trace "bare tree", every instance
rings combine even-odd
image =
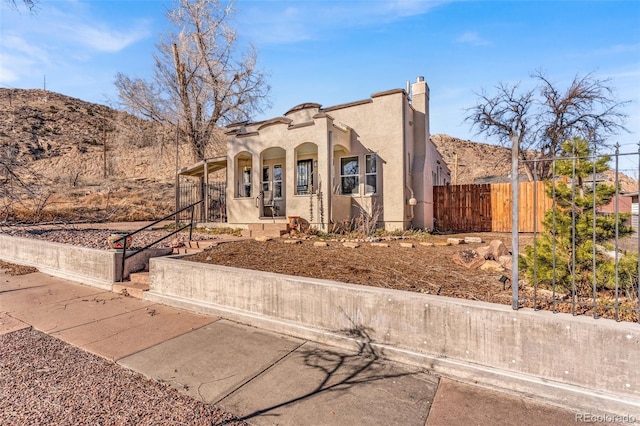
[[[21,1],[24,5],[31,13],[35,13],[37,10],[37,6],[39,2],[39,0],[23,0]],[[18,1],[16,0],[5,0],[5,2],[9,4],[9,5],[12,9],[17,10],[19,9]]]
[[[16,217],[16,213],[20,210],[29,212],[33,221],[39,221],[42,217],[44,209],[49,205],[53,192],[44,181],[44,178],[26,163],[21,155],[17,144],[1,144],[0,149],[0,222],[5,222]]]
[[[204,159],[211,146],[221,141],[218,128],[234,121],[248,120],[253,113],[261,112],[271,88],[265,83],[266,75],[257,68],[257,51],[250,45],[244,52],[239,49],[235,30],[228,25],[233,13],[233,2],[226,3],[220,0],[179,0],[176,7],[168,12],[168,18],[179,32],[162,37],[155,54],[154,76],[152,81],[145,81],[139,78],[131,78],[121,73],[117,74],[115,83],[121,102],[128,111],[151,120],[180,126],[181,137],[186,140],[197,160]]]
[[[518,150],[520,159],[524,160],[536,157],[540,159],[552,158],[558,154],[563,142],[575,136],[583,138],[601,147],[608,147],[607,138],[627,129],[624,125],[626,114],[621,110],[630,101],[618,101],[614,95],[609,79],[601,80],[590,74],[581,77],[576,75],[567,89],[563,91],[538,70],[532,77],[536,82],[536,86],[530,90],[522,91],[519,84],[511,85],[500,83],[496,88],[496,93],[489,95],[484,91],[479,95],[476,105],[468,109],[466,120],[481,134],[488,136],[497,136],[500,142]],[[539,177],[548,176],[549,162],[540,161],[536,170],[531,162],[524,162],[525,169],[529,179],[533,181],[534,173]]]

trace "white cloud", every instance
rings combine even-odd
[[[640,51],[640,44],[616,44],[603,49],[599,49],[593,52],[593,54],[602,55],[616,54],[634,52]]]
[[[62,26],[59,28],[67,34],[66,38],[76,43],[104,52],[117,52],[124,49],[130,45],[149,36],[150,32],[146,24],[141,23],[139,28],[135,28],[125,31],[121,31],[103,26],[82,25],[66,26]]]
[[[436,7],[447,2],[448,1],[435,1],[413,0],[390,0],[392,1],[381,2],[379,3],[384,5],[386,9],[394,14],[398,17],[414,16],[423,14]]]
[[[490,44],[487,40],[483,39],[477,32],[467,31],[457,37],[455,41],[459,43],[469,44],[475,46],[486,46]]]
[[[30,43],[22,37],[12,34],[7,34],[2,36],[2,49],[0,49],[0,82],[4,84],[19,82],[22,77],[34,75],[35,71],[42,69],[43,64],[50,64],[50,57],[46,49],[42,48]]]
[[[334,32],[339,30],[392,22],[408,17],[427,13],[432,9],[448,1],[400,0],[388,0],[386,1],[320,2],[297,2],[294,7],[287,2],[260,2],[238,3],[238,16],[246,25],[238,25],[238,30],[253,40],[262,44],[292,43],[314,39],[326,38]]]

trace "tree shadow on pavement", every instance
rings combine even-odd
[[[321,373],[319,383],[311,390],[298,396],[242,416],[238,420],[246,421],[252,418],[263,415],[272,416],[278,416],[278,414],[268,414],[270,411],[305,400],[323,393],[339,392],[345,392],[357,386],[386,379],[390,379],[420,374],[418,371],[396,373],[390,372],[389,366],[382,361],[380,351],[374,348],[367,328],[360,325],[348,329],[340,330],[340,334],[346,335],[357,342],[358,350],[350,353],[346,351],[342,352],[318,348],[307,348],[303,346],[295,352],[302,360],[304,365]]]

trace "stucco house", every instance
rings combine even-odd
[[[264,222],[287,222],[289,216],[298,216],[303,223],[321,230],[330,230],[335,224],[361,217],[376,220],[378,226],[390,230],[413,228],[433,229],[433,186],[450,184],[450,172],[429,136],[429,87],[421,76],[416,81],[405,89],[396,89],[372,94],[369,99],[324,108],[317,103],[307,103],[296,106],[280,117],[258,122],[241,122],[227,126],[227,153],[225,157],[206,160],[181,170],[180,174],[206,177],[213,171],[226,168],[226,219],[229,224],[248,224]]]

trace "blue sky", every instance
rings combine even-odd
[[[566,87],[574,76],[592,72],[598,78],[610,78],[619,99],[634,101],[625,109],[631,134],[622,134],[617,139],[625,151],[636,151],[640,136],[640,1],[426,1],[404,0],[338,1],[297,1],[237,0],[234,24],[243,42],[252,42],[258,48],[260,65],[269,75],[273,106],[255,120],[282,115],[291,107],[304,102],[315,102],[328,106],[363,99],[378,91],[405,87],[406,81],[423,75],[431,89],[431,131],[478,141],[494,142],[476,134],[464,120],[465,108],[473,106],[478,92],[484,88],[489,91],[499,82],[530,84],[530,73],[540,69],[561,87]],[[43,88],[45,76],[47,89],[92,102],[103,103],[114,96],[113,76],[119,71],[131,76],[149,77],[155,42],[168,25],[164,14],[169,2],[158,0],[42,0],[37,15],[9,10],[5,0],[0,1],[0,87]]]

